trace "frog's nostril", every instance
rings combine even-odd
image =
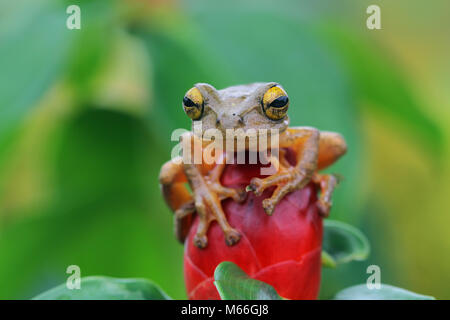
[[[216,118],[216,127],[227,129],[230,129],[242,126],[243,122],[243,118],[239,115],[235,113],[231,113],[229,114],[224,114]]]

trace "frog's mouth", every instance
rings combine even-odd
[[[279,148],[279,137],[286,129],[280,130],[273,128],[269,130],[265,129],[250,129],[246,130],[242,129],[229,129],[225,130],[225,134],[222,130],[217,129],[205,130],[201,138],[204,146],[208,146],[209,149],[218,149],[229,152],[238,152],[247,150],[250,151],[261,151],[269,149]]]

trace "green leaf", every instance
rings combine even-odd
[[[337,300],[435,300],[435,298],[431,296],[422,295],[400,288],[385,284],[381,284],[381,289],[369,289],[366,284],[362,284],[347,288],[337,293],[334,299]]]
[[[214,283],[220,295],[223,300],[280,300],[282,299],[277,293],[273,287],[259,280],[252,279],[240,268],[232,262],[223,262],[216,267],[214,275],[215,280]]]
[[[159,287],[149,280],[143,279],[123,279],[98,276],[81,278],[81,289],[68,289],[66,284],[63,284],[47,291],[32,299],[39,300],[168,300],[170,299]]]
[[[321,256],[322,266],[331,268],[335,268],[337,266],[336,262],[327,252],[323,251],[322,252]]]
[[[370,250],[370,246],[366,237],[356,228],[344,223],[334,220],[325,220],[324,224],[325,228],[324,232],[323,241],[322,264],[327,267],[336,267],[336,265],[353,261],[360,261],[365,259],[368,257]]]

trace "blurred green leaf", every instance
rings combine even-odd
[[[67,62],[64,77],[76,90],[76,100],[82,103],[86,103],[97,88],[95,81],[98,75],[109,61],[114,52],[113,44],[117,37],[119,28],[117,18],[118,13],[116,12],[117,0],[98,0],[94,1],[84,0],[64,0],[65,4],[65,8],[73,4],[79,5],[81,9],[81,29],[69,31],[76,35],[75,41],[73,42]],[[69,16],[66,13],[65,17]]]
[[[154,134],[165,138],[160,142],[168,148],[171,144],[170,139],[173,129],[184,128],[190,129],[191,121],[184,113],[181,102],[187,90],[197,83],[202,82],[208,82],[220,86],[226,83],[230,83],[229,78],[223,71],[210,72],[216,65],[214,56],[208,52],[206,43],[189,43],[179,40],[181,34],[190,33],[191,24],[182,20],[175,31],[167,32],[156,32],[140,34],[143,39],[152,58],[152,78],[149,82],[153,87],[149,90],[153,93],[154,99],[150,107],[149,120]],[[204,50],[192,50],[196,47],[204,47]],[[193,31],[193,39],[198,38]]]
[[[362,284],[347,288],[337,293],[334,299],[339,300],[435,300],[435,298],[431,296],[422,295],[400,288],[384,284],[381,284],[381,289],[369,289],[366,284]]]
[[[393,117],[398,124],[404,126],[420,138],[424,146],[431,149],[437,154],[442,154],[444,139],[443,132],[435,122],[427,115],[410,88],[406,77],[399,69],[398,64],[392,62],[393,58],[378,45],[374,39],[370,40],[365,36],[360,36],[351,30],[339,28],[335,25],[321,26],[319,33],[330,45],[330,51],[334,50],[343,63],[351,78],[360,106]]]
[[[217,266],[214,273],[214,283],[220,295],[223,300],[281,300],[281,297],[277,293],[273,287],[261,281],[250,278],[244,271],[235,264],[231,262],[223,262]]]
[[[114,1],[106,0],[99,0],[94,2],[85,0],[19,0],[12,2],[4,1],[0,2],[0,11],[2,15],[0,22],[0,68],[2,75],[0,79],[0,164],[14,141],[18,130],[23,120],[45,95],[58,81],[67,80],[76,88],[76,100],[86,100],[93,89],[92,82],[108,56],[115,29],[111,27],[114,23]],[[66,26],[67,17],[66,8],[73,4],[82,6],[81,16],[82,26],[80,30],[69,30]]]
[[[144,174],[146,169],[144,162],[150,159],[148,152],[144,150],[146,141],[150,138],[143,121],[136,117],[120,112],[98,109],[93,106],[89,106],[86,111],[74,116],[61,131],[55,156],[55,198],[69,203],[116,196],[124,197],[128,195],[137,194],[152,181],[147,181],[148,173]]]
[[[143,279],[122,279],[107,277],[93,276],[91,277],[81,278],[81,284],[80,289],[68,289],[66,284],[62,284],[43,293],[32,299],[36,300],[166,300],[170,299],[159,287],[149,280]]]
[[[65,27],[66,21],[65,8],[61,2],[50,0],[19,0],[14,2],[2,1],[0,5],[0,11],[2,15],[0,22],[0,68],[2,76],[0,78],[0,152],[5,151],[4,145],[10,137],[11,133],[35,104],[63,73],[71,45],[75,37],[75,33],[71,32]]]
[[[324,251],[322,251],[321,256],[322,266],[330,268],[335,268],[337,265],[336,261],[326,252]]]
[[[323,248],[322,259],[324,266],[330,267],[334,267],[339,264],[346,263],[352,261],[360,261],[365,259],[368,257],[370,250],[370,246],[366,237],[356,228],[341,222],[333,220],[325,220],[324,223]]]

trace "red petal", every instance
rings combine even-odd
[[[263,269],[253,277],[267,283],[273,286],[279,295],[285,298],[299,300],[308,300],[317,299],[320,287],[321,249],[317,249],[305,255],[304,254],[302,261],[298,262],[294,261],[286,261]]]
[[[202,282],[208,278],[203,271],[193,264],[190,258],[185,253],[184,262],[184,273],[186,288],[188,294],[189,296],[192,291],[194,291],[197,286]]]
[[[199,284],[192,292],[188,294],[189,299],[194,300],[220,300],[220,296],[214,284],[214,280],[213,278],[209,278],[204,281],[200,283]]]
[[[207,234],[208,238],[208,246],[203,249],[199,249],[193,244],[193,240],[198,223],[198,219],[196,219],[191,229],[188,237],[185,243],[185,255],[208,276],[212,276],[217,265],[224,261],[230,261],[240,266],[245,271],[251,274],[260,269],[257,256],[255,254],[251,244],[246,237],[246,233],[241,231],[238,226],[234,226],[242,235],[241,239],[236,245],[230,246],[226,245],[223,232],[215,221],[213,222],[210,227]]]
[[[317,211],[315,203],[317,199],[315,186],[311,184],[302,189],[288,194],[277,206],[272,216],[267,216],[262,207],[262,200],[271,196],[273,188],[266,190],[259,198],[250,192],[245,203],[239,204],[229,199],[221,203],[231,226],[239,231],[242,236],[239,243],[231,247],[225,244],[223,232],[217,224],[213,222],[208,232],[208,246],[204,249],[199,249],[192,244],[199,220],[196,218],[185,243],[185,274],[187,290],[191,299],[215,299],[219,297],[212,280],[216,266],[223,261],[230,261],[235,263],[251,276],[273,285],[281,296],[291,299],[315,299],[318,293],[320,281],[322,228],[322,220]],[[240,188],[245,188],[253,177],[260,177],[260,165],[233,165],[226,166],[222,179],[222,184],[229,187]],[[291,162],[296,159],[292,157]]]
[[[292,260],[299,261],[303,254],[321,247],[322,228],[322,224],[315,205],[307,207],[312,197],[315,202],[314,190],[311,185],[301,190],[296,191],[286,196],[277,206],[272,216],[268,216],[262,208],[262,200],[270,196],[271,191],[264,192],[262,196],[257,197],[253,194],[249,194],[249,197],[245,203],[241,204],[228,200],[223,203],[223,207],[229,218],[230,224],[236,228],[243,231],[256,253],[259,262],[262,267],[288,260]],[[306,204],[294,205],[292,204],[301,201],[305,202]],[[305,209],[299,210],[300,205]]]

